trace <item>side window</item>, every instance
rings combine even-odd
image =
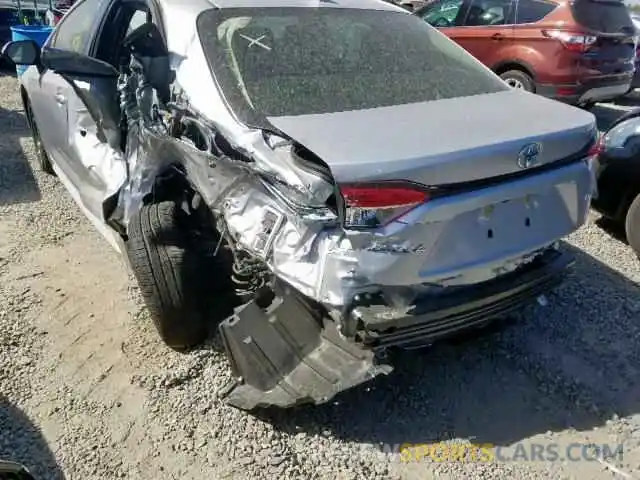
[[[519,0],[516,20],[517,24],[524,24],[537,22],[542,19],[554,10],[557,6],[557,4],[546,0]]]
[[[473,0],[465,20],[464,26],[490,26],[514,24],[513,9],[511,0]]]
[[[93,26],[102,10],[105,0],[82,0],[70,10],[56,27],[55,35],[52,41],[52,46],[59,49],[67,50],[79,53],[83,53],[87,50],[93,31]]]
[[[455,26],[459,24],[456,20],[460,15],[463,4],[463,0],[441,0],[431,4],[423,10],[419,14],[426,22],[435,27],[439,28]]]
[[[148,15],[147,11],[143,10],[136,10],[133,14],[130,20],[125,36],[132,32],[132,31],[146,23],[147,23],[148,19]]]

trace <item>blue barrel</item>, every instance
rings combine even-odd
[[[53,27],[46,25],[14,25],[10,27],[12,35],[12,41],[25,40],[32,40],[42,47],[54,29]],[[27,65],[16,65],[17,76],[21,76],[28,67]]]

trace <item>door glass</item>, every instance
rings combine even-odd
[[[71,9],[56,27],[55,36],[51,44],[55,48],[81,53],[87,53],[93,32],[93,27],[98,18],[103,6],[107,0],[83,0]]]
[[[517,19],[517,23],[520,24],[534,23],[542,19],[554,10],[558,4],[544,0],[520,0],[518,4]]]
[[[147,23],[147,19],[148,13],[142,10],[136,10],[133,14],[129,23],[128,29],[127,30],[126,35],[129,35],[132,31],[146,23]]]
[[[512,18],[511,7],[511,0],[473,0],[465,20],[464,26],[490,26],[510,24],[514,23]]]
[[[436,2],[421,12],[420,15],[425,21],[435,27],[439,28],[456,26],[460,22],[456,22],[456,19],[459,15],[463,2],[462,0],[445,0]]]

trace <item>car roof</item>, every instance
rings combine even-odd
[[[407,10],[383,0],[156,0],[159,4],[163,13],[167,45],[171,52],[180,56],[186,55],[187,49],[194,37],[196,20],[201,12],[215,8],[221,9],[232,8],[259,8],[282,7],[317,8],[347,8],[365,10],[378,10],[410,14]]]
[[[218,8],[222,9],[231,8],[258,8],[281,7],[318,8],[346,8],[368,10],[407,11],[402,8],[387,1],[383,0],[159,0],[159,3],[168,10],[185,14],[197,15],[202,11],[211,8]]]

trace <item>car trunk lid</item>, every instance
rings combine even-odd
[[[525,92],[509,90],[497,93],[372,109],[324,114],[268,118],[274,126],[317,155],[327,164],[338,183],[402,180],[429,186],[452,185],[504,176],[523,171],[522,150],[535,143],[542,148],[531,168],[542,167],[573,156],[585,150],[594,140],[596,134],[595,117],[588,112]]]

